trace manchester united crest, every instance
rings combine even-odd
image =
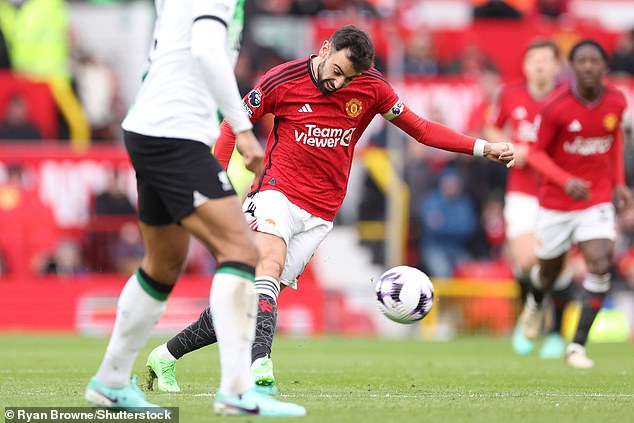
[[[614,130],[616,126],[618,121],[617,116],[613,113],[609,113],[603,117],[603,125],[605,129],[609,131],[613,131]]]
[[[351,117],[355,118],[356,117],[361,113],[363,109],[363,105],[361,101],[355,98],[353,98],[347,102],[345,106],[346,113]]]

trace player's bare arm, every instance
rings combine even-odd
[[[616,204],[619,211],[622,211],[634,207],[634,199],[631,192],[630,188],[626,185],[617,185],[614,190],[614,195],[616,200]]]

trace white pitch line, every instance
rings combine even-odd
[[[490,394],[470,393],[453,393],[439,394],[435,393],[423,394],[370,394],[364,395],[351,394],[301,394],[279,395],[283,398],[330,398],[334,399],[353,398],[379,398],[414,399],[437,398],[524,398],[536,397],[557,398],[634,398],[634,393],[594,393],[582,394],[545,393],[523,394],[495,393]],[[198,397],[213,397],[216,395],[209,393],[201,393],[199,394],[185,394],[185,396]]]

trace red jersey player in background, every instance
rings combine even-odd
[[[619,209],[632,206],[632,194],[625,184],[621,122],[627,104],[624,95],[614,87],[602,83],[602,79],[607,70],[608,57],[604,49],[595,40],[582,40],[570,50],[569,59],[576,81],[567,89],[557,95],[543,110],[537,143],[528,155],[528,162],[544,176],[538,194],[540,206],[536,230],[536,254],[539,260],[539,270],[532,282],[532,293],[528,296],[520,320],[525,336],[535,340],[541,328],[543,295],[551,290],[563,266],[566,254],[573,244],[578,244],[587,266],[587,273],[583,282],[582,308],[579,323],[573,340],[566,349],[566,364],[576,368],[591,368],[595,363],[587,356],[585,346],[590,328],[610,287],[610,270],[616,233],[615,226],[615,210],[611,200],[615,195]]]
[[[458,133],[437,123],[423,119],[406,107],[380,73],[373,66],[374,48],[368,34],[350,24],[338,29],[329,40],[324,41],[318,54],[292,61],[273,68],[264,75],[256,87],[244,97],[244,106],[253,123],[269,112],[275,116],[274,126],[267,141],[263,168],[243,206],[244,215],[253,231],[262,256],[257,266],[256,290],[259,294],[256,335],[252,350],[252,376],[256,384],[268,393],[275,393],[273,367],[270,356],[277,315],[277,298],[282,288],[289,286],[296,289],[297,279],[321,242],[332,229],[334,217],[345,196],[355,146],[371,120],[378,114],[404,131],[419,142],[445,150],[484,157],[511,167],[514,162],[513,144],[507,143],[491,143]],[[184,354],[216,341],[211,314],[206,309],[197,321],[153,352],[161,359],[152,371],[160,378],[175,380],[174,362]],[[213,153],[226,168],[234,148],[235,138],[231,128],[225,120]]]
[[[543,107],[558,89],[557,84],[557,76],[560,71],[560,58],[558,46],[550,40],[538,40],[529,45],[524,54],[523,69],[525,80],[505,85],[498,96],[491,115],[490,123],[485,130],[486,137],[493,140],[510,138],[514,144],[516,161],[515,166],[509,171],[505,196],[504,215],[506,227],[506,236],[512,263],[520,289],[520,299],[524,301],[530,285],[530,271],[537,262],[534,250],[534,233],[539,203],[537,197],[539,175],[527,164],[528,148],[536,142],[540,116]],[[549,359],[563,357],[566,343],[561,335],[561,327],[564,308],[570,297],[572,273],[564,271],[559,278],[552,293],[553,307],[553,324],[539,353],[541,358]],[[520,325],[516,326],[512,339],[513,350],[520,355],[530,354],[534,347],[534,342],[525,337]]]

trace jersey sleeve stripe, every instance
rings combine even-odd
[[[200,15],[193,20],[193,22],[197,22],[197,21],[206,19],[218,21],[219,22],[226,27],[227,29],[228,25],[224,20],[217,16],[211,15]]]
[[[268,89],[268,87],[280,79],[285,77],[293,73],[300,71],[304,64],[302,63],[292,66],[288,67],[276,74],[272,75],[262,82],[261,87],[264,90]]]
[[[370,74],[375,76],[383,78],[383,74],[377,70],[373,68],[372,68],[367,71],[363,72],[364,73]]]
[[[262,91],[264,95],[268,95],[274,89],[278,86],[286,82],[297,78],[302,76],[306,74],[306,72],[302,70],[300,70],[295,73],[291,74],[286,77],[282,79],[278,80],[266,88],[262,88]]]
[[[369,73],[362,73],[362,75],[363,75],[377,79],[378,79],[384,82],[389,85],[389,82],[381,76]]]
[[[257,187],[250,192],[249,195],[250,196],[260,191],[267,171],[272,167],[272,162],[273,152],[276,151],[276,148],[279,142],[279,136],[278,132],[279,122],[279,118],[275,115],[274,122],[274,126],[272,132],[274,135],[274,142],[268,155],[268,165],[266,165],[263,171],[259,181]]]

